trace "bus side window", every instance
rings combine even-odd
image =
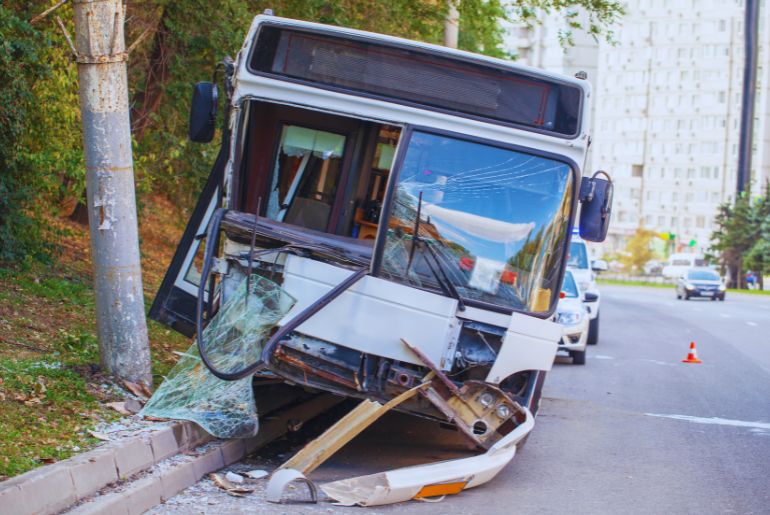
[[[295,125],[284,125],[274,171],[272,175],[266,212],[268,218],[324,232],[327,227],[339,183],[342,160],[346,140],[345,136],[330,132],[311,129]]]
[[[380,214],[385,193],[388,177],[393,164],[397,142],[400,135],[400,128],[391,126],[381,126],[378,132],[376,142],[369,169],[364,175],[365,189],[358,200],[354,218],[353,237],[364,240],[375,240],[380,218]]]

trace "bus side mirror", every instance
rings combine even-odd
[[[601,242],[605,240],[611,217],[613,186],[611,179],[605,171],[598,171],[590,178],[586,177],[582,179],[580,191],[580,200],[582,204],[579,225],[579,234],[582,239],[594,242]],[[600,173],[604,175],[606,179],[597,177]]]
[[[218,94],[217,87],[214,83],[208,82],[200,82],[194,86],[190,115],[188,135],[191,141],[202,143],[208,143],[213,139],[216,127],[216,120],[218,100]]]

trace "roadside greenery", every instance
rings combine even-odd
[[[770,181],[765,184],[762,196],[752,199],[745,194],[737,198],[734,204],[727,202],[719,206],[715,221],[716,228],[711,237],[710,258],[716,258],[730,278],[729,287],[746,288],[746,272],[750,270],[756,273],[760,290],[763,286],[763,276],[770,273]]]
[[[645,264],[656,257],[651,247],[651,241],[658,234],[653,231],[639,227],[636,231],[628,240],[624,251],[618,255],[618,259],[623,266],[624,270],[629,273],[643,273],[643,268]]]

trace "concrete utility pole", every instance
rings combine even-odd
[[[448,10],[447,17],[445,18],[444,33],[444,46],[452,48],[458,48],[459,26],[459,12],[457,6],[460,0],[447,0]]]
[[[87,197],[95,290],[97,327],[102,367],[122,379],[151,386],[152,382],[140,263],[128,100],[127,67],[128,53],[125,48],[124,33],[125,12],[123,0],[72,0],[75,25],[75,47],[78,70],[86,172]]]
[[[746,0],[744,29],[745,39],[745,56],[743,90],[740,133],[739,156],[737,173],[736,200],[742,193],[750,190],[751,172],[751,164],[753,139],[754,116],[756,97],[757,54],[759,15],[759,0]]]

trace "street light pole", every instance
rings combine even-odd
[[[72,0],[75,26],[75,56],[78,68],[86,174],[87,197],[95,292],[97,331],[102,365],[106,370],[124,380],[151,386],[150,356],[146,323],[140,262],[128,99],[127,68],[128,55],[124,39],[125,8],[122,0]]]
[[[744,29],[745,45],[745,55],[742,104],[738,166],[737,170],[736,199],[744,192],[750,191],[752,149],[753,143],[753,132],[756,91],[757,50],[759,15],[759,0],[746,0]]]
[[[459,12],[456,4],[461,0],[447,0],[448,13],[445,19],[444,30],[444,45],[451,48],[458,48],[459,28]]]

